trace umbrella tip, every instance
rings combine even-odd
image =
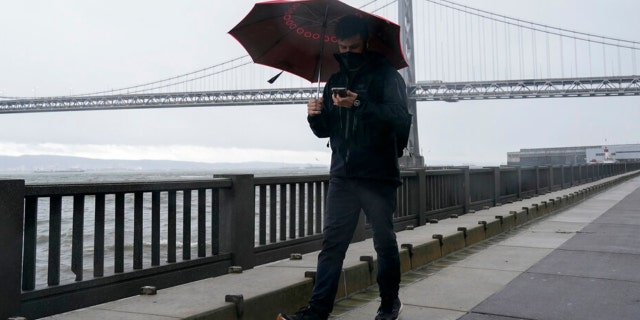
[[[284,72],[282,71],[276,75],[268,80],[268,83],[273,84],[279,77],[279,76]]]

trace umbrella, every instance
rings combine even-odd
[[[366,20],[369,27],[370,36],[368,50],[376,51],[384,55],[398,70],[407,66],[401,47],[400,38],[400,26],[386,19],[360,10],[337,0],[277,0],[257,3],[249,13],[229,33],[240,42],[255,62],[295,74],[312,82],[326,82],[331,74],[339,69],[338,63],[332,55],[338,51],[337,39],[334,32],[335,25],[340,18],[346,15],[354,14]]]

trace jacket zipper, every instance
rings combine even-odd
[[[346,113],[345,132],[345,142],[347,145],[346,159],[345,160],[347,164],[349,161],[350,152],[351,146],[350,148],[349,133],[350,129],[349,127],[350,113],[347,109]]]

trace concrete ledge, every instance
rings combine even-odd
[[[377,269],[374,264],[375,260],[371,256],[371,265],[367,262],[365,262],[349,267],[343,269],[340,280],[340,284],[336,298],[342,298],[362,290],[363,286],[365,288],[375,283],[375,275]],[[303,305],[307,302],[305,301],[300,305]]]
[[[411,254],[408,250],[400,248],[399,252],[400,256],[401,272],[405,273],[411,270],[412,268],[411,258]]]
[[[524,211],[526,210],[517,211],[513,210],[515,211],[511,211],[508,213],[514,217],[514,225],[518,226],[528,222],[528,210]]]
[[[514,228],[516,223],[515,222],[515,218],[513,215],[505,214],[499,214],[501,215],[496,215],[495,218],[499,221],[500,221],[502,232],[505,232],[510,230]]]
[[[377,262],[374,256],[370,255],[366,256],[360,256],[360,261],[361,261],[366,264],[367,268],[369,272],[369,283],[372,285],[376,283],[377,269]]]
[[[529,212],[530,216],[532,219],[536,219],[542,216],[542,209],[541,209],[539,204],[535,203],[534,205],[533,203],[529,209]]]
[[[484,240],[486,239],[486,234],[483,226],[479,225],[474,226],[466,227],[458,227],[458,231],[462,231],[465,238],[465,246],[469,246]]]
[[[235,314],[231,318],[226,307],[225,314],[218,313],[215,309],[214,312],[187,318],[188,319],[212,319],[228,319],[232,320],[249,319],[261,319],[267,314],[276,315],[284,310],[288,312],[293,312],[297,311],[298,307],[292,308],[293,305],[300,306],[305,305],[308,301],[313,285],[313,280],[302,281],[290,286],[261,294],[243,301],[241,308],[243,312],[240,318],[238,314],[238,309],[236,305],[232,303],[231,306]]]
[[[548,201],[541,201],[539,208],[543,209],[542,210],[542,216],[549,214],[552,210],[552,207],[550,206]]]
[[[434,239],[438,239],[440,243],[441,256],[445,256],[453,252],[463,249],[466,245],[464,234],[459,231],[457,231],[449,235],[435,234],[433,236]]]
[[[412,269],[416,269],[434,261],[442,257],[441,253],[439,240],[434,239],[425,243],[417,245],[406,244],[400,245],[404,248],[411,246],[410,253],[411,251],[411,263]]]
[[[503,232],[502,229],[502,224],[500,220],[493,218],[495,219],[487,220],[480,220],[478,223],[482,225],[484,227],[485,233],[485,238],[487,239],[497,235]]]

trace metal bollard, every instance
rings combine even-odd
[[[157,288],[154,286],[143,286],[142,288],[141,286],[140,294],[143,295],[156,295],[157,293]]]

